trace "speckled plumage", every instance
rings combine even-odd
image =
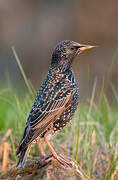
[[[39,137],[43,138],[48,131],[52,134],[57,131],[63,128],[71,119],[77,107],[79,100],[79,91],[77,86],[72,68],[72,62],[76,56],[80,53],[80,48],[85,46],[78,43],[71,41],[67,40],[59,43],[54,50],[52,55],[51,64],[49,68],[48,72],[38,92],[35,100],[30,112],[27,120],[25,129],[17,150],[17,155],[20,154],[19,161],[17,165],[17,166],[21,166],[23,165],[27,155],[29,152],[31,145],[35,139]]]

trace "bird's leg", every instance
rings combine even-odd
[[[49,132],[45,134],[44,139],[45,142],[48,146],[53,155],[53,157],[59,161],[62,165],[70,165],[70,162],[67,160],[63,158],[63,157],[56,153],[56,152],[51,144],[50,140],[51,138],[51,134],[49,134]]]
[[[41,143],[41,139],[39,137],[38,142],[38,144],[41,154],[43,157],[44,158],[39,161],[39,164],[43,164],[44,162],[48,163],[49,162],[53,159],[53,156],[51,155],[47,155],[47,157],[44,151]]]
[[[38,141],[38,145],[41,152],[41,154],[44,158],[46,155],[44,151],[41,143],[41,139],[39,137]]]

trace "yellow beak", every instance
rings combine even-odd
[[[81,45],[83,46],[79,48],[81,52],[82,51],[87,50],[97,47],[97,46],[84,45]]]

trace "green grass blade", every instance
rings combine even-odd
[[[27,78],[22,66],[20,62],[19,58],[17,54],[14,46],[12,46],[12,50],[14,55],[19,68],[24,79],[26,85],[30,94],[33,95],[32,89]]]

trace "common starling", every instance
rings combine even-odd
[[[20,141],[16,154],[19,155],[19,160],[16,167],[23,167],[24,164],[33,142],[37,142],[35,141],[38,140],[40,151],[41,149],[41,153],[45,158],[45,154],[42,148],[41,143],[41,138],[44,138],[45,143],[47,144],[54,158],[56,158],[60,163],[65,164],[69,164],[66,160],[56,153],[53,147],[50,142],[51,135],[57,131],[61,129],[71,120],[74,113],[77,108],[79,100],[79,90],[76,83],[72,67],[72,63],[77,55],[85,50],[91,49],[96,46],[83,45],[79,43],[68,40],[65,40],[59,43],[58,43],[54,50],[52,55],[51,62],[48,72],[38,92],[35,100],[27,119],[26,124],[23,135]]]

